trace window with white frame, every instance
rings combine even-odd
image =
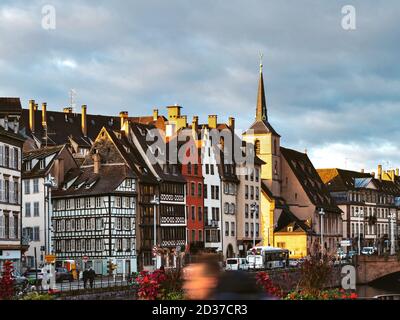
[[[103,205],[103,201],[101,200],[104,200],[100,197],[96,197],[96,206],[97,208],[101,208]]]
[[[39,193],[39,180],[40,179],[37,178],[33,179],[33,193]]]
[[[104,228],[103,222],[103,218],[97,218],[96,221],[96,230],[103,230]]]
[[[24,180],[24,193],[26,194],[30,194],[30,180],[28,179],[29,180]]]
[[[117,208],[120,208],[122,206],[122,202],[121,197],[115,197],[115,201],[116,199],[115,203]]]
[[[102,239],[96,239],[96,251],[103,251],[104,245],[104,240]]]
[[[115,219],[115,227],[117,230],[121,230],[122,228],[122,218],[118,217],[116,218]]]
[[[115,244],[115,250],[118,251],[122,251],[122,239],[116,239]]]

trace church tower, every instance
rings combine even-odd
[[[281,196],[281,166],[280,143],[280,136],[271,125],[268,120],[268,113],[266,101],[263,74],[263,66],[261,61],[257,97],[255,121],[246,132],[243,133],[243,140],[254,145],[256,155],[266,163],[261,168],[261,193],[260,212],[262,244],[265,246],[270,245],[274,245],[274,226],[282,210],[277,208],[277,204],[276,200]]]
[[[281,169],[280,152],[280,136],[271,125],[268,120],[268,116],[263,76],[263,66],[261,61],[260,66],[259,82],[258,86],[256,110],[255,122],[250,127],[243,135],[243,138],[246,142],[253,143],[257,156],[265,162],[261,170],[261,177],[264,181],[273,195],[277,197],[280,196]]]

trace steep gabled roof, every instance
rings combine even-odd
[[[294,150],[281,147],[281,154],[285,159],[311,202],[317,207],[326,209],[327,211],[338,212],[342,212],[337,206],[328,189],[323,182],[307,155]]]
[[[396,182],[385,180],[380,180],[373,177],[368,173],[364,173],[355,171],[347,170],[336,168],[331,168],[327,169],[317,169],[318,173],[330,192],[350,191],[360,189],[365,189],[370,182],[376,187],[376,189],[387,194],[396,195],[400,195],[400,185]]]
[[[303,221],[296,217],[296,215],[291,212],[289,208],[285,205],[279,218],[278,219],[277,224],[274,230],[274,232],[287,232],[287,227],[290,227],[289,226],[293,227],[293,232],[299,232],[303,231],[307,233],[309,233],[313,232],[311,227],[307,225],[305,221]]]
[[[22,177],[25,179],[45,176],[52,167],[55,160],[62,150],[66,150],[69,154],[69,151],[66,145],[60,145],[58,146],[54,146],[41,148],[30,151],[23,154],[23,162],[25,163],[32,160],[36,159],[37,163],[33,166],[33,163],[30,171],[26,171],[24,166],[22,169]],[[45,159],[52,156],[53,156],[51,160],[44,168],[40,169],[40,161]],[[75,159],[71,156],[71,160],[75,161]]]
[[[0,97],[0,114],[5,115],[13,114],[14,115],[20,115],[22,109],[21,105],[20,98],[10,97]]]
[[[128,166],[123,164],[119,165],[109,165],[105,164],[100,166],[99,174],[94,173],[93,166],[81,167],[79,170],[73,169],[68,172],[65,179],[65,184],[77,177],[77,179],[66,189],[60,188],[52,192],[53,197],[81,196],[98,195],[102,195],[112,193],[117,193],[116,190],[121,183],[127,178],[135,178],[131,170]]]

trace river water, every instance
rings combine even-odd
[[[358,295],[361,298],[365,297],[368,298],[378,295],[391,294],[400,294],[400,273],[395,273],[382,279],[368,285],[358,285],[356,289]]]

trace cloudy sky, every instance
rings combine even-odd
[[[237,126],[246,129],[254,119],[258,75],[259,51],[264,53],[264,76],[270,122],[282,137],[282,145],[302,151],[306,149],[316,167],[339,167],[358,170],[362,168],[376,171],[377,164],[382,163],[385,169],[400,166],[400,127],[398,123],[400,111],[400,30],[399,26],[400,4],[398,0],[326,1],[206,0],[202,1],[170,0],[124,1],[34,1],[2,0],[0,4],[0,96],[19,96],[26,108],[29,98],[48,103],[49,109],[60,110],[69,103],[69,92],[72,87],[77,91],[76,101],[78,105],[87,104],[90,113],[116,114],[122,110],[128,110],[131,115],[150,114],[154,106],[165,112],[164,106],[176,103],[183,106],[189,120],[194,115],[199,115],[204,122],[208,114],[218,113],[220,121],[226,121],[230,114],[237,119]],[[341,23],[343,16],[341,10],[344,5],[353,5],[356,10],[356,30],[344,30]],[[47,4],[54,6],[56,13],[56,30],[47,30],[42,27],[42,7]]]

